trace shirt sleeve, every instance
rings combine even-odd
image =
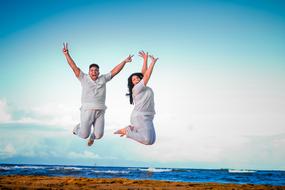
[[[111,71],[110,73],[106,73],[108,74],[103,75],[106,82],[110,81],[112,78]]]
[[[81,82],[83,80],[85,73],[83,73],[80,69],[80,75],[79,73],[78,80]]]
[[[142,91],[144,90],[145,86],[143,79],[141,79],[139,83],[134,86],[132,92],[133,90],[133,95],[137,95],[138,94]]]

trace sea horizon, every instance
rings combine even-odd
[[[260,171],[284,171],[285,173],[285,169],[275,169],[277,168],[269,169],[263,169],[253,168],[229,167],[205,167],[183,167],[185,166],[178,167],[180,166],[174,167],[156,166],[150,165],[152,166],[140,165],[132,165],[128,166],[124,165],[107,165],[93,164],[95,165],[89,164],[62,164],[40,163],[0,163],[0,167],[2,165],[21,165],[40,166],[74,166],[93,167],[110,167],[133,168],[162,168],[181,169],[190,169],[209,170],[241,170]]]

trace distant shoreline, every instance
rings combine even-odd
[[[209,183],[201,183],[179,182],[175,182],[152,180],[133,180],[122,178],[94,178],[72,177],[60,177],[38,176],[9,175],[7,176],[0,176],[0,189],[17,189],[21,188],[28,189],[46,189],[44,188],[53,189],[101,189],[110,190],[112,189],[117,190],[121,189],[144,190],[148,190],[152,189],[159,190],[194,190],[198,189],[225,190],[233,190],[231,189],[240,190],[251,190],[255,189],[276,190],[284,189],[285,190],[285,186],[260,185],[244,184],[231,184]]]

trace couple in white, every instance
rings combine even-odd
[[[88,146],[91,146],[95,140],[102,138],[104,131],[104,116],[106,108],[105,104],[106,92],[106,83],[119,73],[122,70],[126,63],[132,62],[133,55],[129,55],[126,59],[116,66],[107,74],[100,75],[98,64],[91,64],[89,67],[89,73],[87,74],[81,71],[70,56],[67,43],[63,43],[63,52],[69,65],[80,82],[82,87],[81,106],[81,112],[80,123],[73,129],[73,133],[78,136],[85,139],[89,138],[88,141]],[[124,128],[118,130],[113,134],[118,134],[122,137],[125,136],[138,142],[147,145],[152,145],[155,141],[156,137],[153,123],[153,119],[155,114],[154,103],[154,95],[152,89],[147,85],[153,70],[154,66],[158,59],[141,50],[138,55],[143,58],[143,64],[141,72],[131,74],[128,80],[128,85],[129,91],[128,95],[130,99],[130,104],[134,104],[134,108],[131,115],[131,124]],[[150,58],[151,62],[148,67],[148,58]]]

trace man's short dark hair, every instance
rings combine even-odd
[[[99,65],[98,65],[94,63],[92,63],[89,67],[89,69],[93,67],[97,67],[95,68],[99,69]]]

